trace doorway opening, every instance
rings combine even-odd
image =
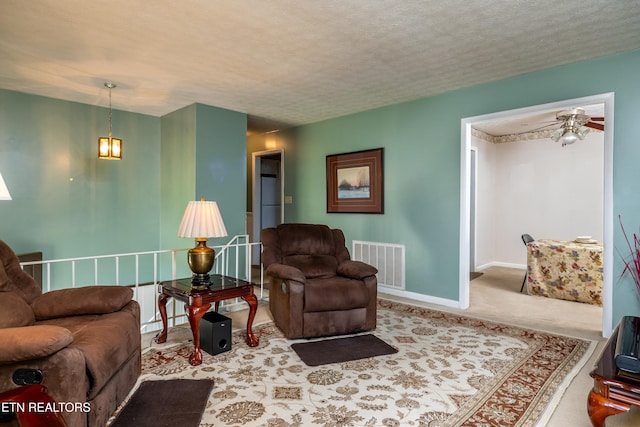
[[[606,119],[606,125],[604,131],[602,218],[603,244],[603,271],[604,275],[602,333],[604,337],[610,336],[612,329],[612,312],[613,228],[613,122],[614,93],[608,93],[581,98],[571,99],[552,103],[461,119],[461,190],[460,241],[459,270],[459,307],[465,309],[469,307],[469,279],[471,267],[470,261],[475,254],[476,237],[477,227],[474,227],[472,237],[472,221],[475,217],[473,206],[476,202],[476,198],[472,196],[472,184],[477,168],[472,173],[472,130],[474,126],[493,121],[503,121],[512,116],[524,117],[528,115],[532,116],[544,112],[567,109],[582,105],[601,103],[604,107],[604,115]]]
[[[469,175],[470,181],[470,200],[469,207],[470,211],[469,232],[470,236],[469,243],[470,250],[469,263],[470,273],[476,273],[476,256],[477,248],[476,244],[477,230],[477,167],[478,150],[474,147],[470,147],[470,171]]]
[[[274,227],[284,222],[284,149],[256,152],[252,154],[252,211],[251,242],[260,242],[260,232],[263,228]],[[261,253],[259,245],[254,245],[252,249],[252,264],[259,265],[261,261]]]

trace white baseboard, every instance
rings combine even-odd
[[[383,286],[378,286],[378,293],[391,295],[418,301],[431,304],[439,305],[451,308],[463,309],[465,308],[461,306],[459,301],[426,295],[408,291],[395,289]],[[520,264],[500,262],[492,262],[476,267],[476,271],[481,271],[493,267],[502,267],[526,270],[526,264]]]
[[[476,271],[482,271],[491,267],[501,267],[519,269],[526,270],[528,265],[524,264],[508,263],[494,261],[496,262],[492,262],[485,264],[476,267]]]
[[[386,294],[400,297],[418,301],[432,304],[439,305],[451,308],[461,308],[459,301],[441,298],[417,293],[404,290],[398,290],[390,288],[384,287],[378,287],[379,294]]]

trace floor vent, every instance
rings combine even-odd
[[[352,246],[352,260],[361,261],[374,266],[378,269],[377,279],[378,285],[400,290],[405,290],[405,246],[403,245],[376,242],[356,241],[354,240]]]

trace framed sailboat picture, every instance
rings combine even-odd
[[[384,213],[383,192],[383,147],[370,150],[330,155],[326,156],[327,206],[327,213],[365,213],[380,214]]]

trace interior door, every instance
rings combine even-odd
[[[274,227],[280,224],[281,210],[280,182],[276,175],[268,174],[263,174],[261,177],[261,227],[263,228]]]
[[[476,235],[476,183],[477,173],[476,174],[477,167],[477,150],[472,148],[470,152],[470,221],[469,228],[470,232],[469,261],[469,270],[474,273],[475,270]]]
[[[276,226],[284,221],[283,179],[284,171],[284,162],[283,149],[253,153],[253,177],[252,242],[258,242],[260,238],[260,231],[264,228]],[[254,245],[252,249],[252,264],[259,265],[261,260],[260,245]]]

